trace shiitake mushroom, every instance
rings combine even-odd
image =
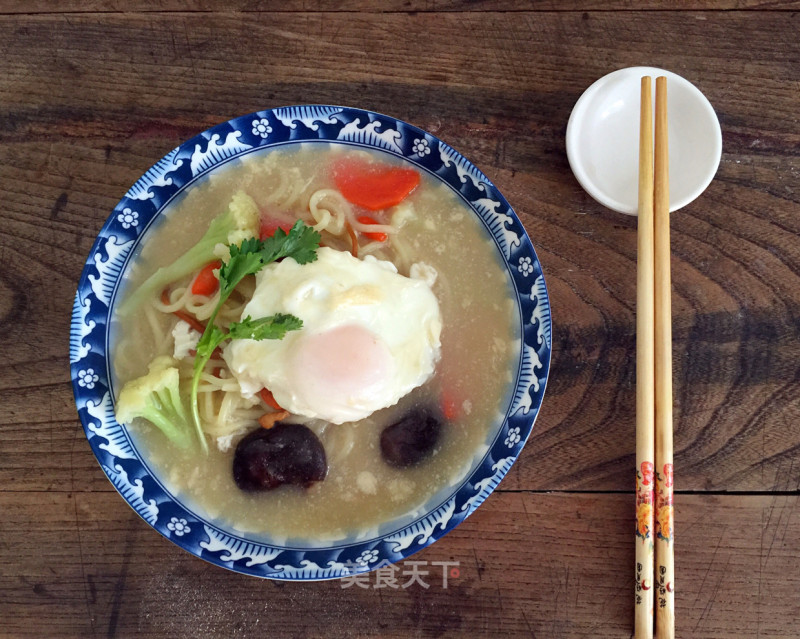
[[[396,468],[405,468],[419,463],[432,453],[439,439],[441,428],[441,419],[431,409],[418,407],[405,414],[400,420],[388,426],[382,431],[380,439],[381,453],[387,464]]]
[[[307,486],[325,479],[328,469],[324,447],[318,438],[306,425],[278,422],[271,428],[259,428],[245,436],[236,447],[233,462],[233,478],[238,487],[245,491],[268,491],[285,484]],[[442,423],[441,419],[435,411],[422,407],[417,407],[383,430],[380,439],[381,453],[387,464],[396,468],[406,468],[419,463],[431,455],[439,439]]]
[[[238,487],[245,491],[265,491],[274,489],[284,484],[300,485],[306,487],[325,478],[328,468],[324,447],[317,436],[306,425],[278,422],[271,429],[260,428],[250,433],[241,440],[236,448],[233,461],[233,477]]]

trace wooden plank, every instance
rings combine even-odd
[[[632,495],[495,493],[470,519],[439,542],[413,557],[429,575],[422,578],[430,587],[376,588],[374,574],[363,587],[340,581],[298,584],[261,581],[229,572],[193,558],[152,531],[114,494],[23,493],[0,492],[0,529],[4,560],[0,565],[0,618],[4,619],[3,633],[12,636],[210,636],[268,634],[280,623],[280,636],[381,637],[538,636],[551,638],[631,636]],[[795,637],[800,605],[800,513],[797,496],[683,496],[678,498],[677,601],[677,636],[729,639],[737,637]],[[450,576],[445,590],[440,567],[431,562],[457,562],[459,577]],[[404,583],[413,567],[405,563],[396,576]]]
[[[606,11],[622,12],[641,11],[691,11],[695,10],[716,11],[744,10],[753,11],[796,11],[800,5],[797,0],[685,0],[679,4],[662,0],[643,0],[635,2],[628,0],[532,0],[523,4],[515,0],[308,0],[158,0],[148,2],[144,0],[64,0],[56,4],[42,0],[1,0],[0,14],[151,12],[235,12],[251,13],[298,12],[382,13],[405,12],[488,12],[492,11],[523,12]]]
[[[677,488],[695,490],[799,490],[800,434],[791,426],[798,417],[800,270],[800,168],[796,152],[800,45],[791,19],[781,15],[665,14],[658,23],[665,37],[687,43],[671,57],[642,35],[650,23],[647,13],[629,13],[623,21],[609,14],[444,14],[405,15],[277,15],[245,21],[230,15],[0,16],[4,71],[0,79],[0,193],[5,207],[0,222],[0,322],[6,339],[4,375],[0,379],[0,485],[29,490],[109,490],[80,432],[68,382],[66,333],[75,285],[96,233],[119,198],[147,167],[180,142],[219,121],[260,108],[302,102],[352,103],[390,113],[430,130],[463,152],[492,177],[520,214],[542,259],[550,288],[556,329],[551,382],[534,435],[503,486],[509,489],[629,489],[633,446],[633,325],[635,229],[633,220],[604,210],[585,194],[571,176],[564,153],[563,128],[581,90],[608,70],[645,59],[679,70],[702,87],[719,112],[724,132],[724,155],[719,174],[703,197],[676,215],[673,229]],[[416,43],[395,38],[397,33],[417,33],[426,40],[426,57],[419,56]],[[488,54],[473,65],[474,34],[480,34]],[[375,62],[362,62],[356,54],[373,55]]]
[[[0,397],[0,613],[3,636],[221,636],[246,635],[388,637],[470,636],[627,637],[632,629],[632,494],[530,492],[581,489],[630,491],[633,442],[633,305],[635,221],[601,209],[572,179],[564,152],[564,130],[572,105],[586,86],[612,69],[644,63],[671,68],[697,84],[715,105],[723,127],[724,156],[717,178],[703,197],[674,216],[676,472],[677,495],[677,636],[718,637],[795,637],[800,567],[800,434],[794,426],[800,416],[800,161],[797,156],[800,65],[796,1],[691,0],[691,4],[619,0],[510,2],[318,0],[275,2],[192,0],[59,2],[0,0],[0,198],[0,327],[5,338]],[[127,507],[97,466],[75,415],[67,367],[67,321],[78,276],[100,226],[119,198],[147,167],[177,144],[219,121],[258,109],[307,102],[350,104],[387,112],[430,130],[477,162],[515,206],[536,245],[548,278],[555,322],[552,376],[542,413],[529,443],[499,490],[463,526],[411,559],[426,562],[428,588],[345,588],[341,582],[288,584],[254,580],[204,564],[158,536]],[[459,575],[444,585],[436,562],[458,562]],[[702,494],[706,491],[779,491],[760,495]]]

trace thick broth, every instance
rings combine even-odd
[[[164,486],[199,513],[233,528],[277,542],[323,543],[330,540],[366,535],[392,520],[409,518],[434,495],[459,482],[483,453],[489,438],[499,425],[509,403],[512,377],[518,365],[518,310],[510,294],[510,280],[500,265],[496,247],[487,239],[479,221],[449,188],[423,173],[421,184],[408,199],[417,216],[402,227],[397,237],[406,249],[403,261],[390,249],[378,256],[404,262],[424,261],[439,272],[433,288],[442,312],[442,358],[432,379],[394,405],[358,422],[339,425],[309,424],[320,436],[329,460],[328,478],[308,489],[286,486],[267,493],[244,493],[234,485],[231,468],[233,449],[222,452],[210,441],[210,455],[177,450],[150,423],[137,421],[131,431],[137,445]],[[262,206],[268,189],[281,188],[276,170],[300,180],[306,191],[333,187],[323,168],[335,153],[370,153],[383,163],[399,163],[387,154],[328,144],[308,143],[288,148],[249,156],[223,167],[189,189],[186,196],[172,204],[163,221],[149,231],[144,248],[128,270],[123,297],[160,266],[168,264],[200,238],[211,219],[224,210],[233,193],[243,188]],[[417,466],[402,470],[389,467],[381,457],[379,441],[381,430],[415,404],[438,405],[442,379],[458,398],[463,416],[444,425],[435,453]],[[135,348],[115,349],[116,392],[123,383],[146,372],[148,362],[156,355],[172,352],[172,342],[156,345],[142,313],[115,324],[114,344],[136,344]],[[163,330],[167,334],[176,320],[163,314]]]

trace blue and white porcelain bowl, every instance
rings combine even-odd
[[[312,580],[343,577],[399,561],[433,543],[464,520],[485,500],[514,463],[531,431],[545,391],[551,352],[551,315],[543,272],[528,236],[511,207],[486,176],[460,154],[434,136],[404,122],[369,111],[331,106],[303,106],[273,109],[246,115],[211,128],[176,148],[149,169],[123,197],[102,228],[88,258],[79,283],[73,309],[70,334],[71,375],[78,412],[88,440],[104,472],[130,506],[157,531],[187,551],[214,564],[249,575],[286,580]],[[486,452],[462,482],[427,505],[419,518],[392,530],[382,530],[373,536],[322,546],[280,546],[242,535],[202,516],[167,490],[148,465],[126,427],[114,420],[115,389],[111,378],[109,330],[111,312],[126,265],[156,219],[176,196],[211,170],[246,154],[273,147],[316,141],[334,142],[378,149],[401,158],[450,187],[469,206],[480,221],[508,273],[519,310],[520,343],[512,390],[497,426],[489,434]]]

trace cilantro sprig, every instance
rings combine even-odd
[[[201,358],[210,359],[214,352],[224,341],[232,339],[247,339],[259,341],[266,339],[282,339],[287,332],[300,329],[303,325],[303,321],[291,314],[274,314],[274,315],[253,320],[249,315],[240,322],[230,323],[227,333],[216,325],[206,331],[207,339],[204,343],[198,343],[196,354]]]
[[[201,426],[198,403],[198,391],[201,374],[216,349],[227,339],[282,339],[288,331],[301,329],[302,321],[291,314],[278,314],[253,320],[249,316],[239,322],[230,324],[227,332],[215,324],[216,317],[220,309],[236,287],[245,277],[256,273],[268,264],[289,256],[302,265],[316,260],[320,239],[319,233],[298,220],[288,233],[281,229],[277,230],[273,236],[262,241],[254,238],[245,240],[239,245],[229,246],[230,259],[222,265],[219,272],[220,296],[196,348],[190,399],[195,428],[204,452],[209,451]]]

